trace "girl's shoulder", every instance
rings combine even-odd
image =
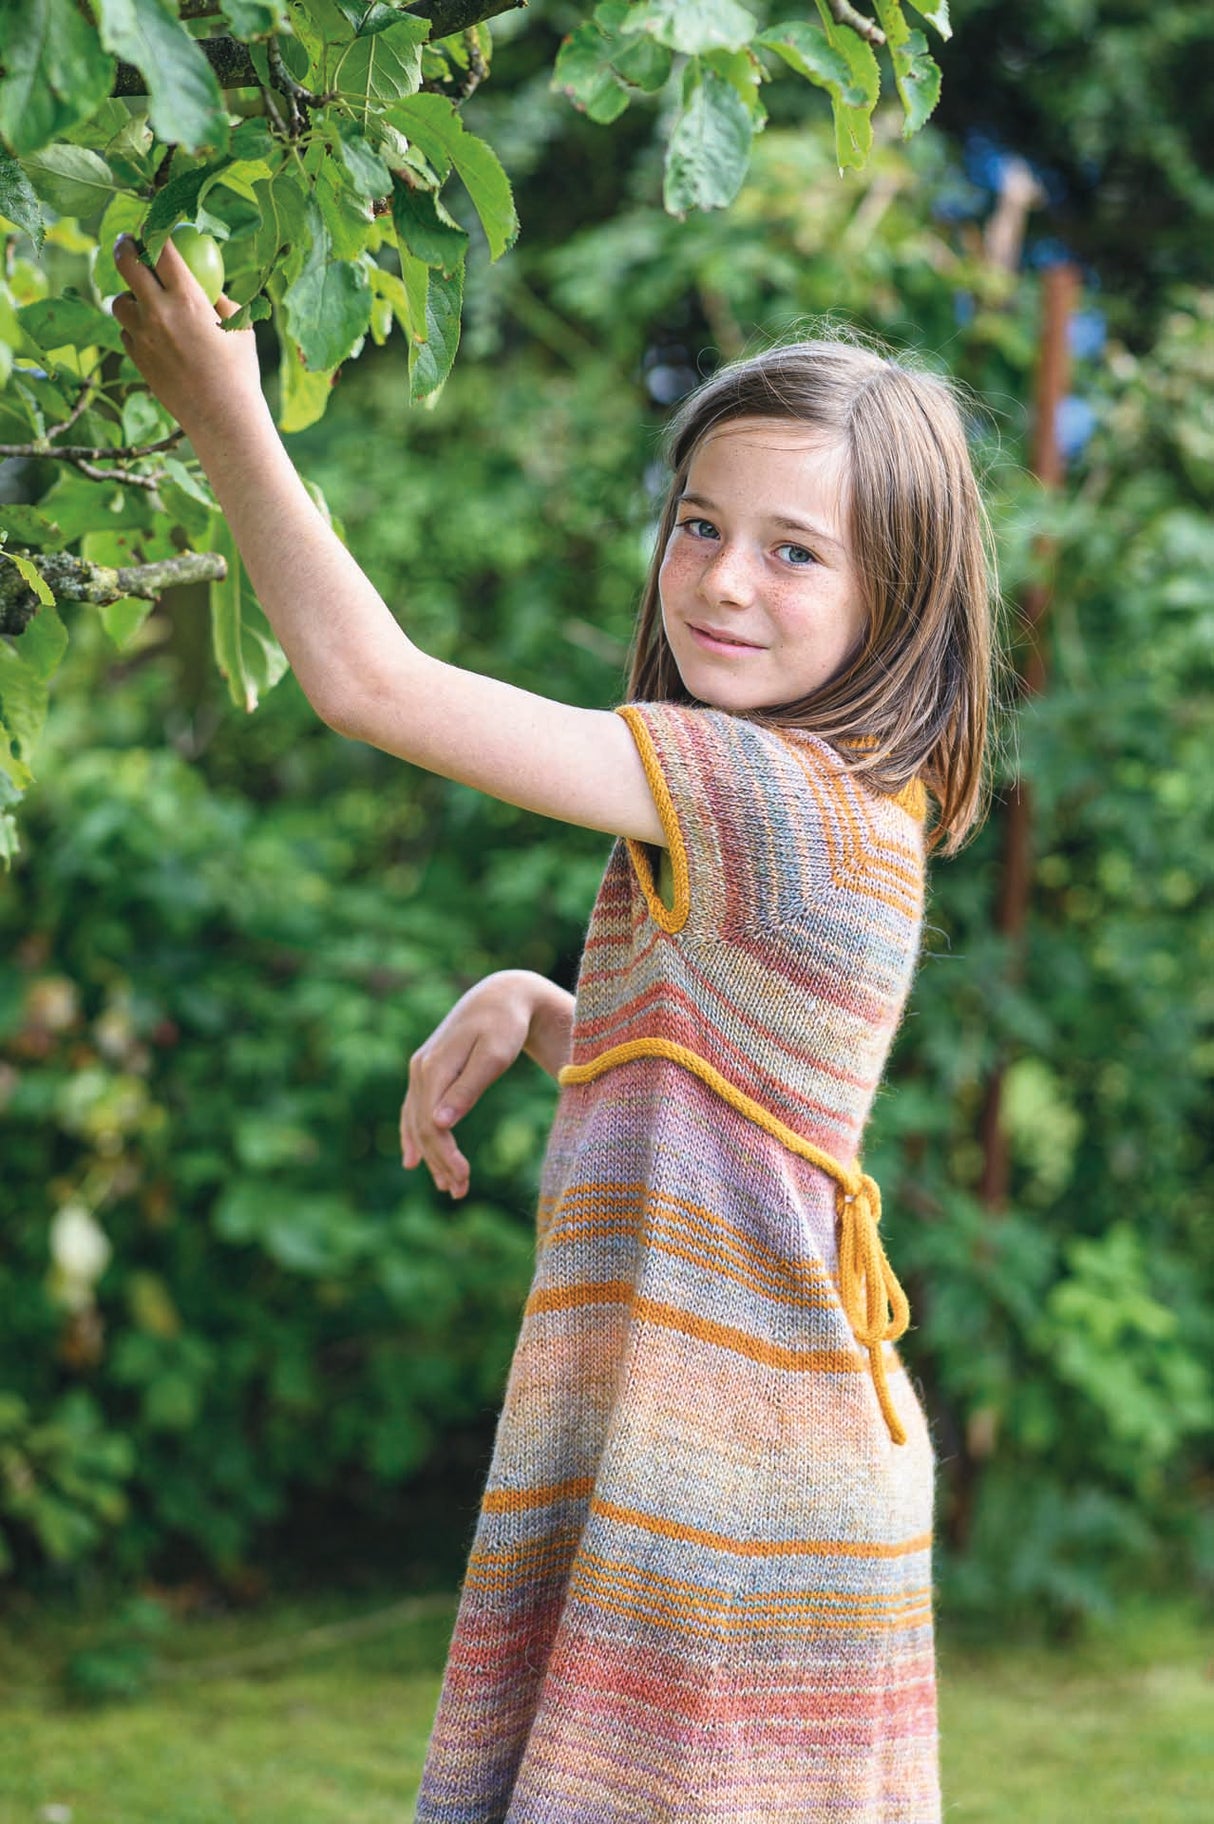
[[[794,726],[772,727],[764,723],[763,728],[777,739],[786,750],[794,755],[804,769],[818,780],[823,788],[837,797],[860,798],[877,809],[888,805],[897,807],[917,823],[925,822],[928,809],[927,793],[921,779],[915,775],[893,794],[883,793],[851,768],[837,748],[814,731]],[[860,739],[854,745],[858,747],[872,744]]]

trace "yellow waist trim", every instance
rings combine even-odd
[[[875,1181],[862,1171],[848,1167],[789,1127],[721,1074],[712,1064],[689,1048],[659,1037],[635,1039],[607,1049],[586,1064],[564,1066],[557,1077],[561,1086],[588,1083],[613,1068],[643,1057],[663,1057],[693,1072],[732,1107],[833,1178],[836,1184],[836,1210],[840,1221],[839,1276],[841,1303],[858,1342],[867,1350],[875,1390],[893,1442],[906,1443],[906,1433],[896,1413],[887,1383],[881,1344],[898,1339],[909,1327],[909,1302],[883,1251],[878,1231],[881,1214],[881,1193]]]

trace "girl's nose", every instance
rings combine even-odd
[[[705,568],[702,583],[702,590],[717,602],[746,604],[753,599],[755,584],[752,564],[746,552],[738,546],[723,541]]]

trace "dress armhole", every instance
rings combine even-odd
[[[629,705],[622,705],[614,712],[624,720],[634,739],[667,841],[673,878],[673,907],[666,907],[660,895],[647,845],[633,838],[624,838],[635,874],[654,922],[667,933],[674,934],[684,929],[690,914],[690,878],[687,847],[674,802],[666,782],[652,737],[641,716]]]

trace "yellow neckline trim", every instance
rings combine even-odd
[[[878,1400],[893,1442],[905,1444],[906,1434],[889,1394],[882,1343],[898,1339],[909,1326],[909,1302],[885,1255],[878,1234],[881,1211],[880,1191],[874,1180],[859,1169],[851,1169],[788,1126],[722,1075],[709,1061],[687,1047],[655,1036],[613,1045],[585,1064],[564,1066],[557,1075],[560,1086],[588,1083],[614,1067],[645,1057],[662,1057],[691,1071],[724,1100],[793,1151],[831,1176],[836,1182],[836,1210],[840,1220],[839,1273],[841,1303],[857,1339],[867,1351]]]

